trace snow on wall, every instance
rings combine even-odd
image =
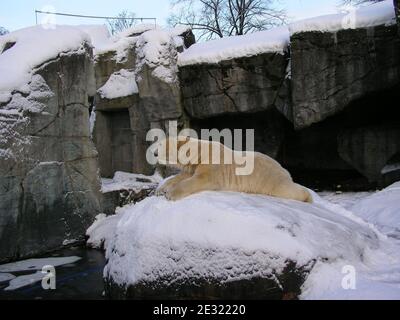
[[[326,15],[313,18],[307,19],[292,23],[289,26],[290,33],[293,34],[301,32],[313,31],[328,32],[333,32],[344,29],[350,29],[363,28],[381,25],[390,25],[396,23],[395,10],[394,12],[393,0],[386,0],[381,2],[354,9],[346,13]]]
[[[187,30],[180,28],[173,29],[167,29],[163,30],[157,29],[148,31],[139,36],[136,45],[137,54],[136,69],[136,73],[138,76],[145,65],[146,65],[152,69],[152,75],[168,83],[173,83],[177,81],[178,65],[177,67],[178,48],[183,46],[183,39],[177,35],[182,34],[182,30]],[[141,80],[139,76],[138,81]]]
[[[129,96],[138,93],[138,88],[135,79],[135,73],[124,69],[121,70],[112,74],[104,86],[99,89],[98,88],[98,92],[102,98],[111,99],[119,98]]]
[[[98,41],[94,51],[96,55],[101,55],[110,52],[115,52],[114,59],[119,63],[126,61],[130,48],[136,48],[136,76],[140,73],[145,65],[151,68],[154,76],[168,83],[176,82],[177,78],[177,67],[176,63],[177,57],[177,51],[179,47],[183,47],[183,39],[179,36],[189,29],[186,27],[179,27],[167,29],[163,29],[158,26],[146,24],[141,24],[125,30],[109,38]],[[141,80],[138,76],[137,81]]]
[[[94,50],[94,52],[97,48],[102,46],[108,42],[111,36],[108,27],[105,25],[81,25],[77,26],[77,28],[86,33],[87,33],[90,38],[92,46],[93,46]]]
[[[65,54],[74,53],[83,50],[85,45],[90,45],[91,41],[90,36],[76,27],[68,26],[58,26],[54,29],[45,29],[40,26],[35,26],[16,31],[0,37],[0,103],[6,103],[11,97],[11,93],[15,90],[21,90],[21,87],[29,82],[35,68],[63,53]],[[15,43],[12,47],[4,51],[5,47],[13,43]]]
[[[19,88],[20,92],[10,95],[10,101],[4,106],[0,108],[0,158],[6,159],[15,159],[19,155],[24,153],[24,147],[30,143],[30,136],[22,135],[21,132],[25,126],[29,124],[29,118],[26,114],[26,110],[32,113],[37,113],[41,112],[45,109],[46,105],[40,102],[53,96],[53,94],[43,78],[39,75],[33,75],[28,84],[24,85]]]
[[[178,65],[181,66],[205,63],[211,64],[226,60],[243,57],[252,56],[268,52],[274,52],[283,53],[287,48],[289,41],[289,32],[286,26],[273,29],[240,36],[235,36],[218,39],[192,45],[189,49],[180,54],[178,60]]]
[[[214,64],[223,61],[243,57],[253,56],[264,53],[273,52],[283,53],[287,48],[290,41],[290,35],[301,32],[309,31],[334,32],[342,29],[357,28],[363,28],[380,25],[390,25],[396,23],[394,9],[392,0],[386,0],[386,1],[352,10],[347,13],[326,15],[298,21],[290,24],[286,27],[273,28],[267,31],[263,31],[241,36],[233,36],[195,44],[179,55],[178,64],[180,66],[199,64]]]

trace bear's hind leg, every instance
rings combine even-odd
[[[296,183],[286,183],[281,185],[280,185],[276,188],[274,190],[272,194],[271,195],[273,196],[282,198],[287,199],[297,200],[298,201],[312,203],[313,201],[312,197],[308,190],[304,187]]]

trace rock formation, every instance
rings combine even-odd
[[[106,293],[109,298],[118,299],[217,299],[221,298],[240,299],[296,299],[301,292],[301,287],[316,263],[329,264],[340,261],[339,265],[358,265],[371,252],[380,247],[378,237],[365,223],[351,219],[348,212],[341,213],[337,208],[331,208],[316,196],[317,206],[294,201],[243,194],[239,197],[232,193],[209,192],[195,195],[177,202],[171,202],[161,197],[150,197],[135,205],[126,206],[117,210],[117,215],[99,221],[88,231],[89,243],[105,243],[107,262],[104,273],[106,280]]]
[[[179,58],[179,73],[183,106],[190,118],[192,127],[198,130],[202,128],[255,128],[255,148],[276,158],[305,184],[314,185],[307,177],[329,175],[353,180],[355,188],[391,184],[399,174],[383,175],[384,167],[392,163],[400,151],[397,136],[400,129],[398,109],[392,104],[399,99],[400,75],[400,39],[395,21],[394,8],[389,0],[348,13],[312,18],[289,25],[290,34],[285,34],[281,28],[269,31],[258,38],[254,35],[214,41],[213,45],[199,43],[183,53]]]
[[[95,64],[97,86],[98,92],[95,99],[96,111],[96,124],[94,130],[94,138],[100,154],[100,167],[102,176],[110,177],[118,170],[123,171],[150,174],[154,173],[154,168],[148,164],[145,157],[147,148],[146,135],[150,128],[164,128],[166,120],[177,120],[182,121],[183,115],[180,99],[180,89],[178,84],[176,63],[178,52],[183,50],[185,46],[190,46],[194,41],[193,35],[190,30],[179,28],[168,30],[148,30],[139,28],[132,28],[132,32],[126,32],[109,47],[96,55]],[[137,89],[127,94],[123,93],[119,96],[105,97],[100,93],[102,88],[112,76],[122,71],[128,71],[132,73],[129,81],[137,83]],[[109,145],[113,146],[113,152],[109,152]]]
[[[296,128],[302,128],[323,120],[341,111],[353,101],[366,95],[379,91],[392,88],[400,82],[400,64],[399,60],[400,44],[400,39],[397,32],[397,25],[341,30],[334,32],[304,32],[294,34],[291,38],[292,95],[293,99],[293,121]]]
[[[53,58],[36,66],[28,83],[13,91],[8,100],[0,103],[0,245],[0,261],[14,259],[43,253],[60,247],[67,242],[82,240],[85,231],[100,210],[100,182],[98,172],[97,153],[89,133],[89,105],[88,98],[93,92],[93,75],[92,52],[88,43],[82,42],[76,50],[65,53],[60,52]],[[18,55],[13,46],[7,52],[11,55]],[[20,40],[22,46],[25,40],[20,38],[15,45],[17,51]]]

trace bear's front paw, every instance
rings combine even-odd
[[[182,198],[182,196],[174,189],[170,190],[166,190],[166,191],[164,195],[166,199],[172,201],[176,201]]]

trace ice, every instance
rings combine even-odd
[[[56,267],[62,265],[74,263],[80,260],[82,258],[75,256],[69,257],[51,257],[47,258],[31,259],[14,262],[6,264],[0,265],[0,273],[9,273],[26,271],[41,270],[44,266],[49,265]]]
[[[19,276],[15,278],[10,281],[9,286],[4,289],[6,291],[10,291],[22,288],[23,287],[31,285],[36,283],[42,281],[46,274],[39,271],[37,272],[32,274]]]
[[[13,279],[15,278],[15,276],[11,274],[7,273],[0,273],[0,284],[7,282],[8,282]]]

